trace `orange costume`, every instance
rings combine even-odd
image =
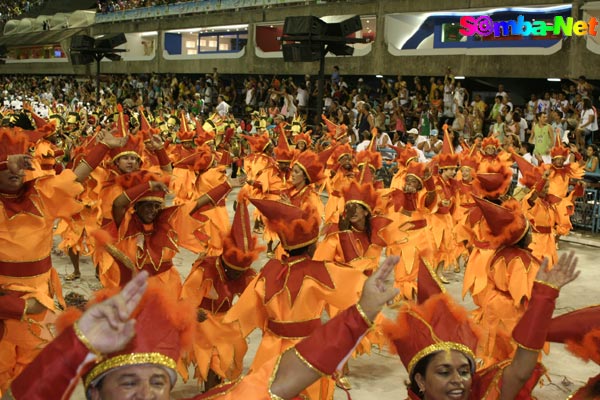
[[[467,215],[465,227],[471,237],[470,243],[473,245],[465,271],[462,294],[464,298],[467,292],[471,292],[475,303],[480,305],[476,296],[484,290],[488,282],[488,273],[487,269],[489,265],[497,246],[488,239],[493,236],[487,233],[490,228],[486,223],[480,208],[472,207]],[[498,198],[507,192],[512,180],[512,170],[501,164],[480,167],[473,182],[473,194],[499,203]]]
[[[333,161],[333,165],[330,169],[331,174],[326,180],[326,189],[329,195],[324,211],[324,218],[325,224],[334,224],[338,222],[340,214],[342,214],[344,209],[344,203],[342,191],[348,184],[354,180],[358,173],[354,165],[353,154],[352,148],[347,144],[336,147],[330,157]]]
[[[171,388],[175,385],[180,355],[190,345],[190,335],[193,331],[193,310],[185,303],[175,304],[160,298],[161,290],[147,294],[140,311],[136,313],[136,336],[123,351],[110,354],[103,360],[98,359],[81,340],[82,335],[76,333],[76,323],[71,327],[67,327],[40,355],[12,385],[8,393],[10,397],[19,400],[40,400],[69,398],[81,374],[86,391],[97,386],[102,377],[120,367],[150,364],[164,368],[169,376]],[[338,365],[344,362],[356,344],[372,325],[358,305],[349,308],[324,325],[317,328],[311,335],[289,350],[295,353],[295,358],[302,362],[302,375],[308,368],[325,376],[334,373]],[[281,355],[266,362],[260,369],[252,371],[242,379],[223,385],[187,400],[230,399],[276,400],[280,398],[271,393],[271,386],[279,374]],[[287,368],[282,374],[294,375],[297,367]],[[177,316],[170,313],[174,309],[178,310]]]
[[[250,200],[263,213],[272,227],[279,235],[283,248],[292,254],[282,260],[273,259],[266,264],[257,278],[251,282],[238,301],[224,318],[226,322],[238,322],[243,335],[247,336],[253,329],[259,328],[263,330],[263,338],[250,369],[257,370],[263,365],[297,343],[303,338],[308,336],[321,325],[321,315],[326,305],[330,304],[338,308],[346,308],[357,300],[364,281],[364,275],[359,271],[350,268],[340,267],[332,263],[311,260],[305,248],[317,241],[319,234],[319,220],[311,210],[268,200]],[[309,398],[330,398],[333,388],[328,379],[323,379],[307,388]]]
[[[223,379],[234,380],[240,376],[243,366],[243,357],[247,350],[247,344],[237,324],[223,322],[224,314],[231,308],[235,296],[239,296],[257,274],[250,267],[264,248],[257,247],[256,238],[252,238],[248,211],[244,201],[239,201],[230,232],[224,239],[225,245],[220,256],[201,257],[196,260],[189,275],[183,285],[182,299],[189,299],[206,313],[206,320],[197,323],[197,338],[188,357],[189,361],[196,366],[195,378],[206,381],[209,369],[213,371]]]
[[[400,295],[407,299],[412,299],[416,292],[416,283],[420,259],[424,259],[427,264],[432,265],[433,239],[431,228],[427,222],[428,214],[434,211],[437,204],[437,196],[435,190],[434,181],[431,176],[424,180],[426,165],[421,163],[413,162],[408,166],[405,177],[412,176],[418,180],[421,186],[420,190],[414,193],[405,192],[404,189],[392,189],[388,195],[389,199],[387,216],[393,221],[384,231],[384,238],[387,245],[387,255],[400,255],[400,260],[396,266],[395,279],[395,287],[400,288]]]
[[[517,200],[509,199],[500,206],[475,196],[474,200],[483,215],[485,228],[483,232],[490,247],[496,249],[486,268],[488,281],[485,289],[476,296],[478,308],[473,311],[473,319],[482,328],[482,336],[478,344],[477,355],[483,359],[485,367],[508,358],[515,348],[509,340],[509,335],[525,311],[526,305],[530,298],[534,280],[540,266],[539,260],[526,248],[517,245],[529,231],[529,224]]]
[[[10,383],[39,352],[50,336],[45,323],[50,322],[56,309],[54,299],[55,294],[60,304],[64,306],[59,278],[52,264],[50,255],[52,247],[53,225],[57,218],[67,219],[81,211],[82,205],[75,199],[84,190],[72,170],[65,170],[59,175],[47,175],[27,182],[15,193],[0,193],[0,291],[22,300],[35,299],[48,310],[38,314],[29,314],[22,309],[19,317],[4,320],[4,333],[0,340],[0,391],[4,391]],[[27,154],[30,137],[19,128],[0,128],[0,159],[7,160],[10,155]],[[105,144],[96,145],[98,162],[109,149]],[[90,159],[85,162],[93,168],[98,164]],[[8,164],[4,161],[0,165],[6,168]]]
[[[173,258],[177,254],[179,245],[197,253],[202,247],[198,236],[203,236],[201,230],[207,219],[203,212],[203,208],[197,209],[197,202],[190,202],[180,206],[173,206],[162,209],[151,224],[144,224],[132,207],[135,202],[150,201],[164,201],[164,191],[150,191],[148,181],[162,179],[154,174],[142,171],[125,175],[118,182],[119,186],[127,189],[124,193],[127,198],[131,200],[130,206],[118,227],[113,220],[104,230],[112,236],[105,247],[105,251],[97,251],[98,255],[101,281],[105,287],[113,287],[122,286],[130,280],[132,276],[142,269],[148,271],[152,280],[158,280],[171,295],[178,296],[181,290],[181,278],[173,264]],[[206,193],[213,205],[218,204],[232,188],[225,183]]]
[[[409,399],[419,400],[418,389],[415,384],[415,370],[427,356],[441,352],[457,351],[463,354],[469,361],[472,384],[468,396],[468,400],[495,400],[500,398],[505,368],[510,365],[512,359],[507,359],[484,369],[476,370],[476,350],[481,336],[478,327],[468,316],[467,311],[455,303],[449,295],[441,293],[431,278],[423,279],[425,275],[419,274],[419,304],[408,303],[400,310],[396,321],[386,321],[383,328],[390,342],[390,349],[398,354],[408,373],[411,384],[408,389]],[[544,343],[559,291],[542,283],[535,283],[530,304],[528,309],[512,332],[513,339],[527,351],[539,351]],[[515,399],[520,400],[529,400],[539,378],[545,373],[543,366],[537,364]],[[428,293],[427,297],[420,298],[424,292]]]

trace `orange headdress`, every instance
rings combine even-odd
[[[199,146],[201,146],[205,144],[209,145],[212,144],[210,143],[215,141],[215,135],[214,131],[208,131],[204,130],[202,125],[196,120],[195,121],[196,139],[193,141]]]
[[[206,145],[202,145],[194,150],[194,153],[184,158],[177,161],[173,164],[173,167],[182,168],[186,168],[198,172],[206,171],[212,166],[215,158],[215,153]]]
[[[131,135],[127,134],[127,140],[124,146],[117,148],[111,148],[109,152],[110,157],[112,162],[114,162],[120,157],[127,155],[134,155],[141,159],[141,153],[142,155],[144,150],[143,135]]]
[[[441,351],[447,351],[456,350],[466,355],[471,363],[472,373],[475,369],[475,352],[479,338],[479,333],[475,324],[469,319],[467,311],[462,307],[456,304],[448,294],[436,294],[428,299],[422,304],[407,303],[399,312],[396,321],[385,321],[383,327],[384,332],[392,344],[391,350],[397,353],[408,371],[411,381],[414,376],[414,369],[420,360],[429,355]]]
[[[297,154],[291,164],[292,169],[296,165],[303,170],[310,183],[317,183],[324,178],[323,173],[323,164],[320,160],[318,155],[311,151],[309,150]]]
[[[375,136],[373,136],[369,145],[367,149],[356,154],[356,160],[358,167],[362,166],[367,165],[376,170],[380,169],[383,165],[382,156],[377,150],[375,143]]]
[[[435,158],[440,169],[447,168],[454,168],[458,167],[459,161],[458,155],[455,154],[448,132],[446,123],[444,126],[444,134],[443,145],[441,150],[439,154]]]
[[[498,149],[499,148],[501,147],[501,143],[500,142],[497,138],[491,137],[487,137],[483,139],[481,145],[481,150],[483,151],[486,147],[491,146],[492,146]]]
[[[253,153],[260,153],[264,152],[271,143],[271,141],[268,133],[264,132],[263,134],[259,135],[240,135],[247,140]]]
[[[336,146],[332,153],[330,157],[332,161],[334,164],[334,168],[339,166],[339,163],[342,157],[347,156],[351,157],[352,158],[354,152],[352,148],[349,144],[342,144],[344,145],[340,145]]]
[[[556,158],[561,157],[565,159],[569,156],[570,151],[567,147],[563,145],[561,139],[559,135],[555,135],[555,143],[550,152],[551,156],[552,159]]]
[[[193,141],[196,135],[196,132],[188,126],[188,123],[183,109],[180,114],[180,120],[179,129],[177,133],[178,139],[182,142]]]
[[[416,149],[409,143],[403,148],[392,145],[387,146],[395,150],[396,154],[396,159],[397,163],[405,167],[412,161],[418,161],[418,153]]]
[[[274,153],[275,157],[278,162],[291,162],[295,155],[296,151],[290,148],[286,137],[284,133],[280,131],[277,145],[274,149]]]
[[[257,241],[256,237],[252,236],[249,216],[247,206],[245,200],[239,200],[237,205],[230,232],[223,240],[223,252],[221,256],[224,263],[229,267],[236,270],[241,271],[247,270],[265,248],[257,246]]]
[[[519,202],[512,198],[504,202],[501,206],[476,196],[473,196],[474,201],[481,211],[486,223],[482,227],[482,236],[486,242],[488,242],[492,248],[496,248],[513,245],[520,241],[529,230],[529,223],[523,213],[522,208]]]
[[[312,140],[310,134],[306,133],[299,133],[294,135],[294,142],[296,145],[300,142],[304,142],[305,143],[307,148],[309,148],[312,142]]]
[[[476,146],[475,144],[466,150],[463,150],[459,156],[459,162],[461,167],[468,167],[475,171],[478,169],[479,163],[477,157],[475,153]]]
[[[406,171],[406,175],[411,175],[415,177],[420,181],[423,186],[423,181],[425,174],[427,166],[427,164],[423,163],[414,162],[409,164]]]
[[[0,161],[6,161],[10,155],[27,154],[30,143],[30,136],[23,130],[19,128],[0,127]]]
[[[286,250],[292,250],[302,248],[314,243],[318,240],[319,236],[320,218],[317,211],[306,204],[301,208],[289,204],[271,200],[249,199],[266,218],[268,227],[278,234],[281,241],[282,247]]]
[[[496,198],[506,193],[512,181],[513,171],[503,164],[498,164],[496,165],[486,165],[485,169],[479,170],[478,169],[476,178],[473,183],[476,194],[483,197]]]
[[[338,125],[334,123],[330,120],[325,117],[325,115],[322,115],[322,119],[326,126],[328,131],[327,136],[335,140],[339,140],[345,136],[349,128],[344,124]]]
[[[168,185],[170,178],[166,175],[162,175],[143,170],[142,170],[120,175],[115,178],[115,183],[119,184],[125,191],[136,186],[144,184],[148,184],[148,190],[135,199],[130,199],[135,202],[148,201],[164,202],[166,192],[162,191],[151,191],[149,183],[151,181],[157,181],[162,182]]]
[[[512,156],[514,160],[515,160],[522,175],[520,182],[524,185],[529,188],[533,188],[542,179],[543,173],[543,167],[537,167],[532,164],[526,160],[521,156],[513,152]]]
[[[350,184],[343,189],[343,197],[346,203],[354,203],[359,204],[367,209],[372,216],[378,205],[379,195],[371,182],[359,183],[355,181],[351,181]]]

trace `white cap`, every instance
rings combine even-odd
[[[412,128],[406,132],[409,134],[413,134],[418,135],[419,133],[418,129],[414,128]]]
[[[363,78],[359,78],[358,81],[359,82],[363,82]]]

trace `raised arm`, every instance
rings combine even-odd
[[[562,254],[558,262],[552,269],[548,271],[548,258],[544,259],[538,273],[533,287],[531,299],[526,311],[513,331],[513,339],[517,342],[518,347],[511,363],[503,372],[500,400],[514,400],[521,389],[530,378],[537,363],[539,352],[544,345],[555,305],[555,301],[558,296],[560,288],[578,277],[580,272],[576,270],[578,260],[573,251],[566,254]]]
[[[361,297],[357,305],[349,308],[316,330],[308,337],[283,354],[273,382],[270,388],[270,393],[283,399],[290,399],[295,397],[304,389],[322,376],[332,374],[345,360],[372,325],[373,321],[383,306],[397,295],[398,291],[393,285],[393,270],[399,259],[396,255],[387,258],[381,266],[365,283]]]

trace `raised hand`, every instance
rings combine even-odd
[[[146,146],[149,150],[154,151],[160,150],[165,147],[164,146],[164,142],[161,137],[160,135],[152,135],[152,136],[149,141],[146,142]]]
[[[579,276],[580,271],[576,269],[578,261],[574,251],[571,251],[567,254],[563,253],[559,258],[558,262],[554,265],[552,269],[548,271],[548,258],[544,258],[544,259],[536,276],[536,280],[543,282],[555,287],[560,288],[574,280]]]
[[[97,133],[97,137],[98,141],[102,142],[110,148],[118,148],[124,146],[127,141],[127,137],[117,137],[114,135],[118,131],[115,129],[109,132],[107,129],[103,129]]]
[[[392,299],[399,293],[398,289],[393,287],[394,279],[394,269],[400,258],[399,256],[391,256],[386,258],[382,265],[368,278],[363,287],[363,291],[359,303],[361,307],[369,319],[373,320],[385,304]]]
[[[169,191],[168,187],[165,183],[158,181],[150,181],[149,184],[152,191],[162,191],[166,193],[170,192]]]
[[[94,348],[100,353],[107,354],[120,350],[133,338],[135,331],[135,320],[129,318],[139,303],[147,287],[148,272],[143,271],[137,275],[123,288],[119,294],[93,306],[85,312],[78,321],[79,328]]]

